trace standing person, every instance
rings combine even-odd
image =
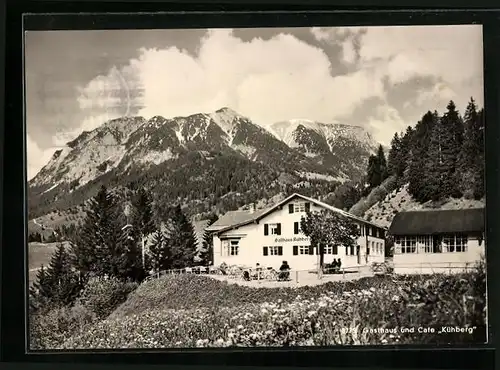
[[[342,263],[340,258],[338,258],[337,261],[337,265],[339,272],[341,269]]]
[[[260,280],[262,276],[262,268],[259,263],[256,263],[256,275],[258,280]]]

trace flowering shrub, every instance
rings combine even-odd
[[[176,276],[146,283],[130,295],[126,303],[107,319],[74,331],[72,336],[53,340],[54,348],[67,349],[121,348],[247,347],[252,346],[306,346],[431,343],[460,343],[485,342],[484,326],[486,314],[485,295],[485,273],[479,272],[450,276],[442,275],[383,277],[364,278],[354,282],[327,283],[321,286],[283,289],[250,288],[226,284],[200,276]],[[462,333],[439,332],[443,326],[462,329]]]

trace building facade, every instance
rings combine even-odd
[[[207,230],[213,232],[214,252],[214,265],[218,266],[224,262],[229,265],[235,265],[253,267],[258,263],[262,266],[278,268],[285,259],[293,270],[310,270],[318,268],[319,258],[317,248],[310,245],[310,240],[300,231],[300,220],[309,211],[318,211],[325,209],[340,213],[356,222],[360,230],[360,235],[357,239],[357,246],[353,248],[348,248],[344,246],[325,246],[324,263],[331,263],[334,259],[341,258],[343,268],[370,264],[374,262],[383,262],[385,258],[385,236],[386,230],[381,227],[324,203],[298,194],[294,194],[278,204],[265,210],[237,211],[229,212],[223,216]]]
[[[484,215],[484,209],[474,209],[450,210],[437,210],[402,212],[396,215],[389,229],[389,234],[394,237],[394,255],[393,259],[395,273],[406,274],[456,273],[469,270],[485,256],[485,249],[484,232],[485,228]]]

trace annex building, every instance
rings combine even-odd
[[[389,234],[394,237],[394,255],[393,260],[395,272],[403,274],[416,273],[428,273],[443,272],[448,273],[461,272],[472,267],[485,255],[485,243],[484,239],[485,225],[484,209],[479,207],[474,209],[448,210],[433,210],[400,212],[395,216],[389,229]]]
[[[331,263],[333,259],[341,258],[343,268],[370,264],[374,262],[383,262],[385,258],[385,229],[377,225],[320,201],[298,194],[293,194],[270,208],[259,210],[252,209],[248,211],[232,211],[227,213],[206,230],[213,233],[214,251],[214,265],[217,266],[224,262],[229,265],[237,265],[253,267],[258,263],[264,267],[273,267],[278,270],[283,260],[287,261],[293,270],[307,270],[316,269],[319,261],[317,248],[310,246],[310,240],[300,231],[300,220],[309,211],[313,212],[325,209],[342,214],[356,222],[360,230],[360,235],[357,239],[357,246],[353,248],[348,248],[341,245],[326,245],[324,263]]]

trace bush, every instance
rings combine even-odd
[[[51,349],[56,348],[76,332],[79,332],[97,320],[96,316],[91,311],[80,305],[76,305],[72,307],[55,308],[47,312],[30,315],[29,320],[30,346],[30,350]]]
[[[82,291],[78,300],[78,303],[91,312],[96,315],[97,318],[102,319],[108,316],[121,304],[126,301],[128,295],[137,288],[138,284],[136,283],[123,282],[115,278],[110,278],[108,279],[99,277],[97,278],[91,278]]]

